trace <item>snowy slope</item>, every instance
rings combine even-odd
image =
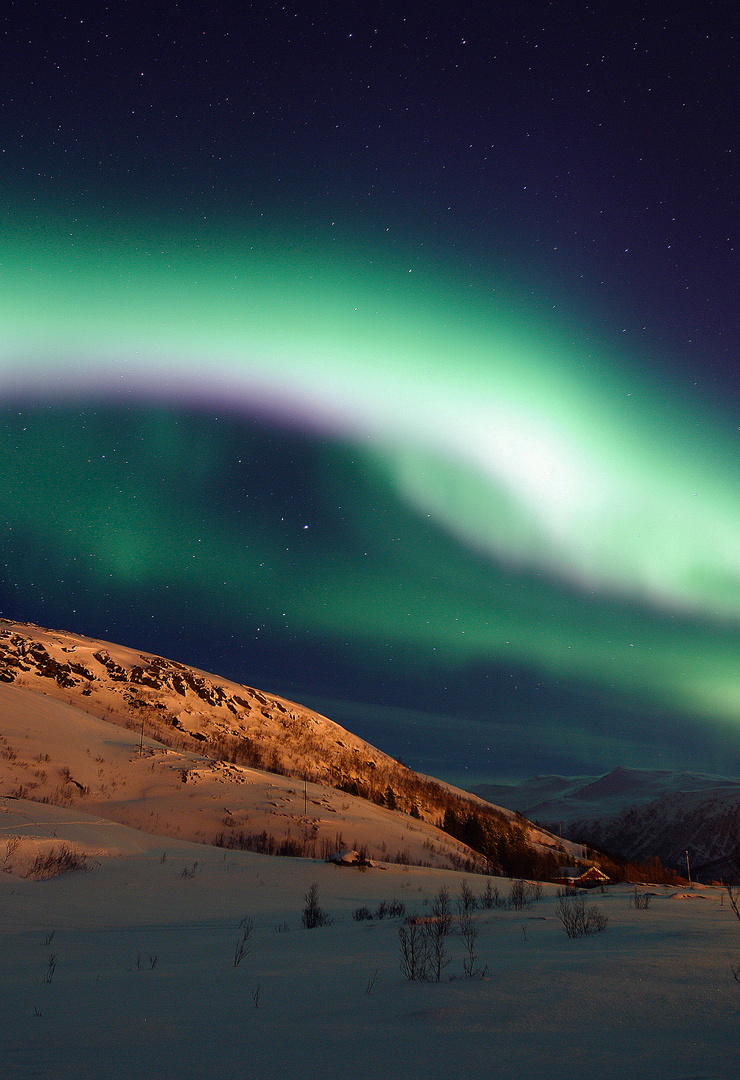
[[[603,933],[575,940],[567,938],[557,917],[556,889],[546,885],[542,898],[524,910],[479,907],[473,914],[476,978],[465,977],[466,948],[457,921],[448,940],[441,982],[410,982],[400,970],[399,917],[358,921],[351,916],[362,905],[376,913],[383,901],[404,903],[406,913],[428,914],[441,885],[448,888],[454,911],[464,876],[451,871],[397,866],[361,872],[306,859],[276,859],[155,837],[67,808],[0,798],[0,833],[38,843],[50,839],[96,847],[90,869],[39,882],[0,872],[0,955],[2,1074],[8,1080],[181,1080],[304,1077],[308,1080],[448,1080],[452,1076],[561,1080],[575,1071],[609,1080],[663,1076],[735,1080],[740,1049],[740,990],[730,970],[740,959],[740,927],[718,889],[655,890],[648,910],[635,910],[627,885],[590,897],[610,922]],[[313,883],[332,924],[309,930],[302,926],[303,899]],[[241,963],[234,960],[245,917],[254,924]],[[468,876],[476,898],[483,894],[484,880]],[[493,882],[505,898],[512,882]]]
[[[83,809],[140,829],[199,842],[241,846],[265,835],[265,844],[291,844],[296,854],[326,855],[344,846],[363,851],[372,859],[457,867],[473,857],[472,851],[436,827],[448,799],[470,810],[481,800],[418,775],[328,719],[294,703],[154,656],[65,633],[0,622],[0,793]],[[541,847],[559,849],[553,837],[533,829],[531,839]]]

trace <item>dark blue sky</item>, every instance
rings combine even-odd
[[[339,5],[246,4],[239,14],[201,3],[156,4],[137,22],[126,5],[9,3],[0,18],[4,47],[0,84],[6,326],[2,423],[3,613],[142,646],[306,701],[419,767],[458,780],[545,771],[593,771],[618,764],[737,769],[735,643],[739,619],[735,442],[738,410],[737,13],[726,3],[679,12],[674,5],[457,4],[426,12],[411,4]]]

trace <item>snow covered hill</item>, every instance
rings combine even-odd
[[[112,644],[23,624],[0,622],[0,793],[85,810],[152,833],[258,851],[326,856],[346,846],[376,860],[459,867],[476,858],[468,847],[436,827],[448,807],[464,812],[483,807],[506,823],[514,816],[463,792],[417,774],[323,716],[287,700],[201,672],[169,660]],[[530,829],[530,840],[541,848],[562,852],[557,840],[540,830]]]
[[[515,785],[497,784],[479,786],[476,790],[483,797],[520,812],[558,833],[638,861],[658,856],[663,863],[685,871],[687,850],[692,873],[705,879],[737,877],[737,855],[740,838],[740,781],[729,778],[683,772],[617,768],[599,777],[538,776]]]

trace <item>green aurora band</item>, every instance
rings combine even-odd
[[[360,247],[341,250],[274,237],[185,239],[122,229],[116,237],[92,229],[65,237],[49,225],[7,235],[1,271],[2,393],[6,418],[0,499],[11,529],[34,542],[93,589],[106,583],[190,593],[236,626],[239,611],[269,610],[269,620],[366,649],[397,647],[408,665],[499,663],[534,667],[553,678],[582,678],[600,688],[735,726],[740,710],[737,632],[740,621],[740,507],[737,500],[737,429],[720,410],[702,410],[651,360],[651,375],[629,358],[541,313],[536,324],[525,288],[494,291],[414,261]],[[276,523],[245,487],[228,490],[240,453],[234,418],[242,415],[321,440],[326,448],[312,476],[321,493]],[[5,561],[7,582],[51,574],[11,547]],[[221,418],[187,426],[175,418],[189,412]],[[318,518],[330,505],[342,528],[323,528]],[[114,410],[134,409],[135,420],[110,424]]]

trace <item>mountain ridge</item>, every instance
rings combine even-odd
[[[554,832],[614,853],[634,862],[658,857],[665,865],[684,871],[688,856],[695,873],[714,878],[735,877],[738,872],[738,844],[740,837],[740,781],[731,778],[684,771],[628,769],[620,766],[600,776],[561,777],[533,777],[516,784],[476,785],[476,793],[522,814]]]

